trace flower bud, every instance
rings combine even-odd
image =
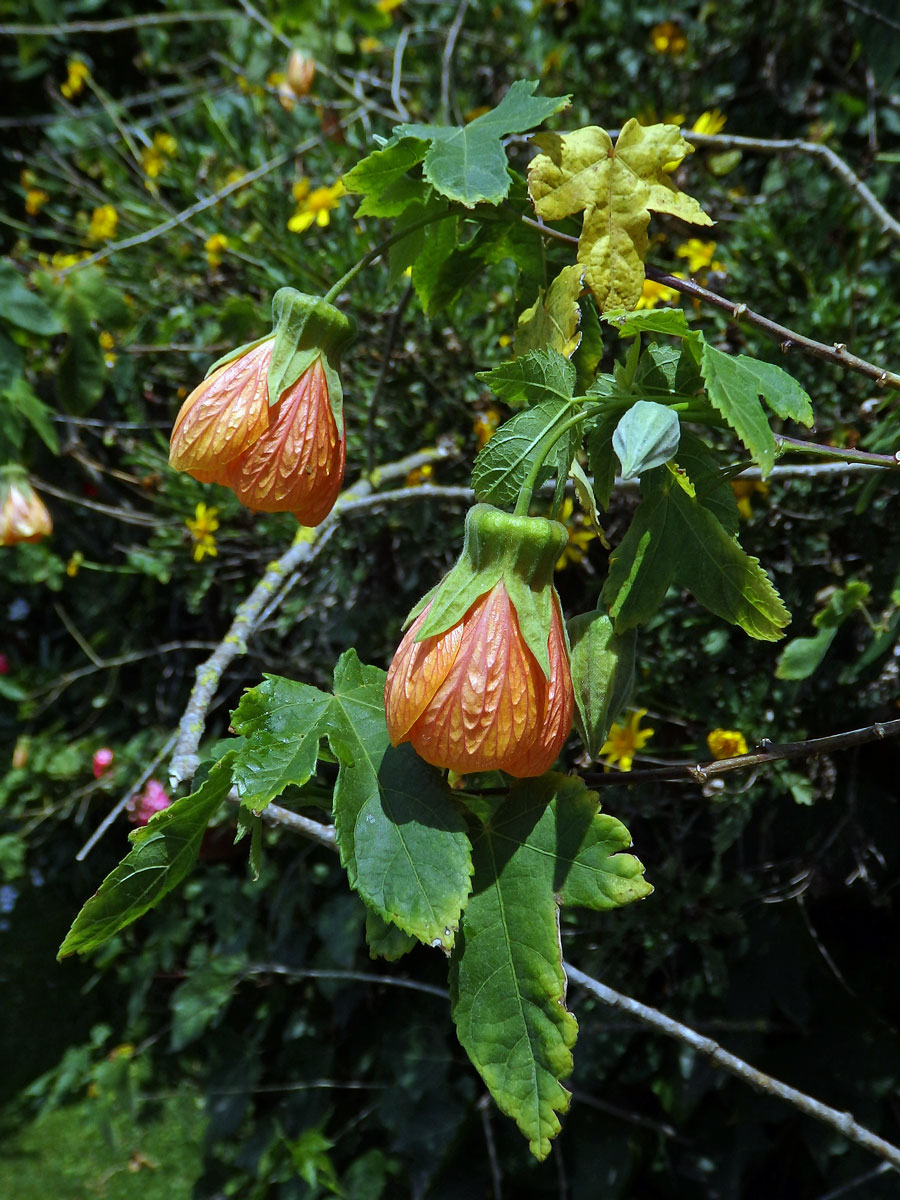
[[[292,93],[298,97],[306,96],[310,91],[315,78],[316,69],[315,60],[301,51],[294,48],[289,57],[286,70],[286,82]]]
[[[154,814],[170,806],[171,800],[162,784],[154,779],[149,779],[142,792],[131,797],[126,806],[129,821],[136,825],[146,825]]]
[[[499,769],[518,777],[538,776],[552,766],[572,726],[573,698],[566,639],[558,598],[552,585],[553,567],[568,538],[565,527],[545,519],[513,516],[486,505],[476,505],[467,516],[465,544],[459,561],[438,587],[413,610],[414,621],[397,650],[387,676],[385,698],[388,731],[394,745],[409,741],[424,760],[462,774]]]
[[[10,546],[20,542],[38,542],[53,531],[52,520],[46,507],[31,486],[24,471],[18,467],[9,467],[0,472],[0,546]]]
[[[92,758],[92,768],[94,777],[99,779],[108,771],[114,759],[114,753],[112,749],[108,747],[104,747],[96,750]]]
[[[171,437],[170,464],[203,482],[215,482],[231,488],[246,507],[265,512],[291,511],[303,525],[316,526],[328,515],[340,490],[345,464],[345,441],[338,357],[353,335],[353,323],[326,301],[285,288],[277,292],[273,302],[274,328],[270,335],[235,351],[212,366],[210,375],[184,400]]]

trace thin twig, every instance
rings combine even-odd
[[[669,274],[649,264],[645,264],[646,277],[665,286],[730,313],[733,319],[747,321],[780,342],[782,351],[786,353],[793,349],[836,363],[873,379],[878,386],[900,390],[900,374],[890,372],[851,353],[843,343],[825,344],[806,337],[757,313],[745,304],[732,301],[692,281]],[[524,223],[541,231],[544,235],[577,247],[579,238],[547,226],[544,222],[523,215],[519,218]]]
[[[789,743],[776,744],[764,739],[753,753],[736,757],[695,764],[685,763],[635,771],[598,774],[589,773],[581,776],[593,787],[619,786],[626,784],[663,781],[705,783],[713,776],[764,765],[781,760],[815,757],[900,735],[900,719],[886,722],[878,722],[866,727],[824,737]]]
[[[410,116],[402,99],[400,90],[402,79],[402,59],[410,33],[410,26],[404,25],[400,32],[394,49],[392,75],[390,90],[391,98],[397,111],[404,122],[409,122]]]
[[[701,134],[685,129],[682,134],[687,141],[699,147],[725,150],[734,149],[765,154],[779,154],[800,153],[820,161],[848,187],[864,207],[868,208],[877,218],[880,223],[880,230],[900,239],[900,223],[881,203],[845,161],[824,143],[806,141],[802,139],[764,139],[722,134]]]
[[[381,984],[426,993],[445,1000],[450,996],[446,989],[399,976],[346,969],[335,969],[296,967],[277,963],[260,963],[250,965],[242,971],[242,975],[275,974],[287,977],[329,979]]]
[[[502,1178],[491,1121],[491,1115],[493,1108],[493,1099],[488,1091],[481,1097],[476,1106],[480,1115],[487,1151],[492,1183],[492,1188],[494,1200],[502,1200]]]
[[[124,18],[93,21],[81,21],[52,24],[0,24],[0,36],[65,36],[84,33],[109,33],[138,28],[178,23],[191,23],[240,20],[244,15],[234,10],[191,11],[138,14]]]
[[[170,752],[175,742],[177,734],[173,732],[137,781],[127,790],[114,807],[110,811],[76,855],[76,861],[83,861],[125,807],[130,799],[138,792],[152,775],[157,766]]]
[[[441,113],[444,121],[449,122],[451,110],[451,94],[452,96],[452,109],[458,125],[463,125],[462,117],[452,88],[453,62],[456,44],[464,21],[469,0],[460,0],[454,19],[449,29],[443,51],[441,69]]]
[[[286,552],[268,567],[249,595],[238,607],[228,632],[211,656],[197,669],[196,680],[187,706],[179,723],[179,735],[170,767],[170,778],[173,786],[192,778],[199,763],[197,751],[204,729],[204,717],[224,671],[234,658],[246,652],[248,640],[256,628],[261,614],[285,580],[298,568],[310,562],[331,537],[343,512],[359,508],[381,482],[404,475],[428,462],[448,456],[450,449],[440,446],[419,452],[395,463],[382,467],[342,492],[328,517],[315,530],[303,529]],[[421,495],[425,488],[402,489],[402,499],[407,499],[407,494]],[[369,505],[384,502],[382,497],[371,497]],[[442,490],[431,488],[432,492],[442,495]]]
[[[262,812],[261,817],[268,824],[282,826],[313,840],[329,849],[337,850],[334,826],[318,822],[275,804],[269,804]],[[236,802],[241,803],[237,790],[233,789],[229,793],[228,798]]]
[[[616,991],[564,962],[564,968],[569,980],[583,987],[603,1003],[630,1014],[651,1027],[689,1046],[761,1093],[786,1101],[803,1113],[823,1123],[895,1167],[900,1169],[900,1148],[886,1141],[856,1122],[851,1114],[834,1109],[762,1072],[721,1047],[718,1043],[658,1011]]]

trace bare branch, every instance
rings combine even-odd
[[[823,1123],[895,1167],[900,1169],[900,1148],[886,1141],[856,1122],[850,1113],[839,1111],[758,1070],[743,1060],[723,1049],[718,1043],[658,1011],[616,991],[564,962],[564,968],[569,980],[583,987],[603,1003],[631,1015],[655,1029],[689,1046],[761,1093],[783,1100],[807,1115]]]
[[[242,20],[244,15],[234,10],[195,11],[167,12],[135,15],[123,18],[93,21],[88,20],[53,24],[0,24],[0,36],[62,36],[85,33],[109,33],[168,24]]]

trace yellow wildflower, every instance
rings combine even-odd
[[[422,466],[408,473],[405,482],[407,487],[419,486],[430,481],[434,473],[433,464],[427,463]]]
[[[196,562],[200,562],[205,555],[217,556],[217,544],[214,534],[219,529],[218,511],[216,507],[207,507],[203,502],[196,505],[194,518],[187,518],[185,522],[191,534],[193,541],[193,557]]]
[[[599,756],[605,759],[607,767],[617,763],[622,771],[630,771],[635,757],[654,733],[654,728],[639,729],[640,722],[647,713],[647,709],[640,709],[629,713],[624,725],[615,723],[611,726],[607,740],[599,751]]]
[[[653,48],[658,54],[670,54],[674,56],[682,54],[687,48],[688,42],[681,26],[675,21],[667,20],[653,26],[650,32],[650,36]]]
[[[389,14],[395,9],[401,6],[404,0],[377,0],[375,7],[378,12],[385,15]]]
[[[222,261],[222,253],[228,249],[228,239],[226,235],[217,233],[210,236],[204,243],[204,247],[208,264],[212,268],[218,267]]]
[[[769,484],[762,481],[737,478],[732,480],[731,484],[737,503],[738,512],[742,519],[750,520],[753,515],[753,509],[751,503],[751,499],[754,494],[767,495],[769,491]]]
[[[382,47],[382,42],[376,37],[370,35],[360,39],[358,44],[360,52],[364,54],[377,53]]]
[[[502,414],[495,405],[491,404],[476,414],[476,418],[473,424],[473,429],[479,449],[483,448],[489,440],[501,422]]]
[[[90,69],[84,61],[77,58],[68,60],[67,69],[68,73],[66,81],[61,86],[61,93],[65,98],[70,100],[81,93],[84,88],[85,81],[90,75]]]
[[[66,573],[68,577],[73,578],[78,574],[80,567],[84,560],[83,552],[75,550],[69,559],[66,566]]]
[[[153,137],[152,144],[141,151],[141,159],[144,172],[149,179],[155,179],[159,177],[167,165],[167,160],[177,155],[178,145],[176,139],[168,133],[158,132]]]
[[[635,116],[637,120],[643,127],[660,123],[682,126],[686,119],[686,115],[679,112],[667,112],[660,118],[654,105],[648,105]]]
[[[555,570],[564,570],[569,563],[580,564],[584,559],[589,543],[597,537],[596,531],[590,527],[585,525],[583,516],[580,512],[575,515],[573,501],[567,498],[564,502],[560,521],[566,526],[569,537],[568,543],[556,563]]]
[[[503,349],[507,348],[511,344],[513,340],[511,336],[507,334],[503,334],[498,337],[498,346]]]
[[[88,240],[93,241],[111,240],[115,235],[119,219],[117,211],[113,205],[107,204],[93,210],[88,233]]]
[[[635,311],[654,308],[659,303],[672,303],[678,296],[678,292],[669,287],[650,279],[645,279],[642,288],[642,292],[635,306]]]
[[[38,188],[29,188],[26,193],[25,200],[25,211],[29,216],[33,216],[37,215],[42,207],[50,198],[47,192]]]
[[[709,266],[713,262],[716,246],[714,241],[705,242],[697,238],[691,238],[677,246],[675,253],[677,257],[687,258],[689,271],[692,275]]]
[[[286,76],[284,71],[271,71],[266,79],[267,86],[274,88],[278,88],[282,83],[286,82]]]
[[[712,110],[703,112],[700,116],[694,123],[692,127],[692,131],[700,134],[713,135],[721,131],[726,124],[727,118],[717,107]]]
[[[337,208],[341,197],[344,193],[343,183],[340,179],[330,186],[323,186],[310,191],[309,180],[302,179],[293,184],[292,193],[298,205],[297,212],[289,219],[287,227],[291,232],[302,233],[315,223],[322,228],[330,224],[330,212]]]
[[[117,355],[114,353],[115,341],[113,335],[108,331],[102,330],[97,338],[102,351],[104,352],[104,361],[107,367],[112,368],[115,364]]]
[[[707,741],[710,752],[715,760],[719,760],[741,756],[746,754],[748,750],[746,739],[740,731],[734,730],[715,729],[708,734]]]

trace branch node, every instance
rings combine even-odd
[[[847,350],[847,345],[843,343],[835,342],[833,344],[833,348],[836,354],[840,356],[844,355]]]
[[[747,304],[742,302],[733,305],[732,310],[732,314],[735,319],[745,314],[747,310]]]
[[[689,772],[692,778],[698,783],[703,783],[707,782],[709,778],[708,771],[702,766],[698,764],[698,765],[691,767]]]
[[[879,721],[872,726],[872,731],[875,737],[880,740],[884,739],[886,735],[884,727]]]
[[[781,346],[780,346],[782,353],[786,354],[792,350],[794,346],[794,341],[790,339],[786,339],[781,342]]]
[[[772,740],[768,738],[762,738],[758,743],[756,747],[756,753],[766,754],[770,753],[774,747],[774,744]]]

